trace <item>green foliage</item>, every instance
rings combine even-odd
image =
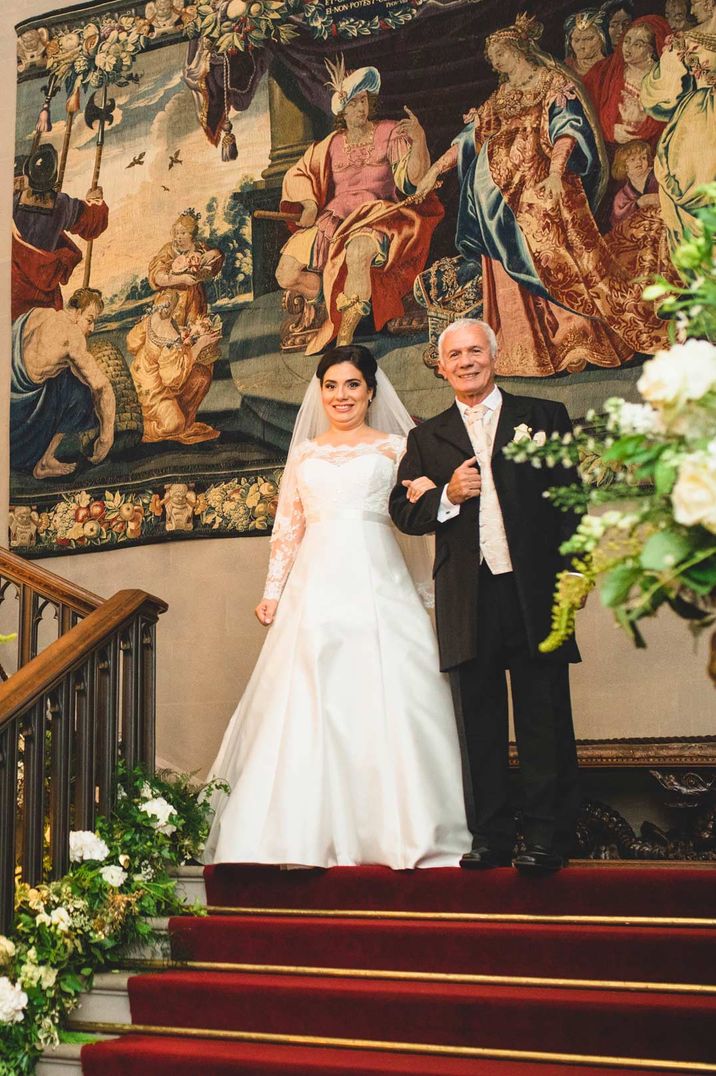
[[[96,833],[72,834],[70,844],[71,870],[57,881],[32,887],[21,883],[17,888],[15,921],[9,937],[0,937],[0,1076],[21,1076],[32,1073],[40,1052],[59,1041],[63,1022],[77,1003],[79,994],[91,988],[95,972],[115,965],[125,949],[154,936],[148,919],[186,911],[170,871],[200,855],[213,815],[210,800],[215,791],[229,791],[222,781],[200,786],[190,776],[165,772],[149,775],[139,769],[129,771],[122,765],[117,773],[116,806],[107,818],[99,818]]]

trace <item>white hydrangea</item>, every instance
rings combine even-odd
[[[716,535],[716,454],[709,452],[698,452],[684,457],[680,463],[678,477],[671,494],[675,521],[687,526],[701,525]]]
[[[70,861],[79,862],[88,860],[102,862],[109,854],[109,849],[105,842],[92,831],[71,831],[70,836]]]
[[[118,888],[127,880],[127,872],[122,869],[119,865],[107,865],[101,869],[100,873],[104,881],[109,885]]]
[[[20,985],[11,983],[8,978],[3,976],[0,980],[0,1024],[10,1024],[22,1022],[24,1010],[28,1002],[27,994],[21,989]]]
[[[689,400],[700,400],[709,390],[716,389],[716,347],[704,340],[689,339],[684,344],[675,344],[667,351],[658,351],[652,359],[646,362],[637,386],[644,399],[657,405],[682,404]]]
[[[15,956],[16,950],[15,944],[10,939],[3,935],[0,935],[0,966],[7,964]]]
[[[34,947],[28,951],[26,962],[22,965],[19,976],[21,984],[25,987],[33,987],[38,986],[43,990],[50,990],[55,984],[58,973],[57,969],[47,965],[41,965],[36,962],[37,954]]]
[[[166,835],[170,835],[175,832],[176,828],[168,819],[177,814],[176,809],[162,797],[157,797],[147,801],[141,805],[140,810],[145,813],[154,820],[153,825],[157,831]]]
[[[644,434],[663,432],[663,422],[661,416],[657,410],[649,404],[631,403],[619,398],[613,398],[605,401],[605,409],[610,414],[609,428],[627,434],[631,433]]]

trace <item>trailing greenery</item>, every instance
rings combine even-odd
[[[209,802],[215,791],[229,791],[224,783],[216,781],[201,787],[190,776],[164,772],[149,776],[140,769],[127,772],[122,765],[117,775],[116,806],[108,818],[99,818],[95,832],[74,831],[70,836],[71,868],[62,879],[33,887],[17,884],[15,921],[9,936],[0,936],[0,1076],[21,1076],[32,1073],[41,1050],[58,1042],[62,1024],[77,1003],[79,994],[91,989],[94,973],[117,964],[123,951],[154,936],[148,918],[186,912],[170,871],[198,856],[207,837],[213,813]]]

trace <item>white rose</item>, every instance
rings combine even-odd
[[[100,873],[103,879],[107,884],[116,888],[120,887],[127,880],[127,873],[119,865],[107,865],[101,869]]]
[[[171,835],[177,828],[169,822],[170,817],[177,814],[176,809],[171,805],[162,797],[158,797],[147,801],[141,805],[140,810],[145,813],[151,818],[156,820],[153,824],[157,831],[166,835]]]
[[[531,427],[527,426],[524,422],[514,428],[513,442],[520,442],[526,440],[530,440],[532,431]]]
[[[151,799],[154,795],[154,791],[148,782],[144,782],[140,790],[140,794],[142,798],[146,800]]]
[[[545,431],[539,430],[534,435],[532,439],[536,445],[541,446],[545,444],[547,440],[547,436]]]
[[[70,929],[71,923],[70,915],[65,907],[60,906],[54,909],[50,914],[50,918],[52,925],[56,927],[62,933],[66,932]]]
[[[668,351],[660,351],[644,365],[643,372],[637,384],[640,393],[646,400],[658,404],[672,404],[701,399],[708,391],[716,386],[716,347],[703,340],[689,340],[682,344],[676,344]]]
[[[13,942],[8,938],[3,935],[0,935],[0,965],[7,964],[15,956],[16,948]]]
[[[87,860],[102,861],[108,857],[109,849],[105,842],[94,833],[90,831],[71,831],[70,836],[70,859],[73,863]]]
[[[23,1019],[23,1012],[28,1002],[28,997],[18,984],[12,984],[7,977],[0,977],[0,1024],[20,1023]]]
[[[23,986],[28,987],[38,986],[44,990],[50,990],[54,985],[58,974],[57,969],[47,965],[40,965],[29,960],[23,965],[20,971],[20,980]]]
[[[124,868],[129,867],[131,861],[129,856],[126,854],[121,854],[118,858],[119,864]]]
[[[687,526],[700,524],[716,535],[716,456],[704,453],[696,453],[684,458],[679,467],[678,477],[671,494],[675,521]]]

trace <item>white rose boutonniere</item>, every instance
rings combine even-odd
[[[117,865],[108,865],[101,868],[100,873],[104,881],[109,885],[118,889],[125,882],[128,876],[126,871]]]
[[[521,423],[514,428],[513,442],[518,443],[526,441],[530,441],[539,446],[544,445],[547,440],[546,432],[542,430],[538,430],[533,434],[532,428],[525,423]]]

